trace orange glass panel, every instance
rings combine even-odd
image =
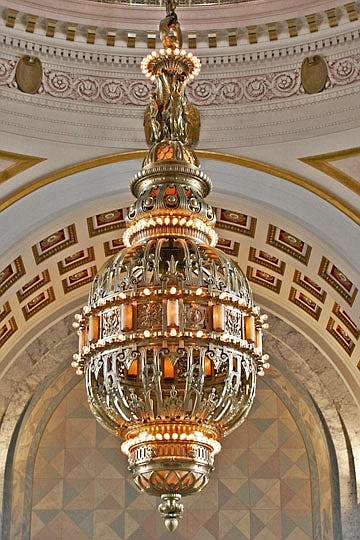
[[[260,351],[260,355],[262,351],[262,332],[261,330],[257,330],[256,333],[256,339],[255,344],[257,349],[258,348]]]
[[[166,357],[164,360],[164,378],[167,379],[173,379],[174,377],[174,367],[170,360]]]
[[[128,331],[132,330],[133,326],[133,306],[130,304],[124,304],[122,305],[121,306],[121,330],[124,331]]]
[[[174,186],[167,186],[165,191],[165,195],[176,195],[177,193],[176,187]]]
[[[173,148],[174,147],[165,145],[163,146],[162,146],[157,149],[156,156],[157,160],[169,160],[173,158]]]
[[[128,376],[132,377],[136,377],[138,373],[138,361],[136,360],[134,360],[130,366],[128,370]]]
[[[99,316],[95,315],[94,316],[90,316],[89,321],[89,333],[88,337],[90,342],[97,341],[99,338],[99,323],[100,319]]]
[[[212,374],[211,364],[211,360],[207,357],[205,357],[205,376],[211,376]]]
[[[87,339],[87,333],[85,329],[84,331],[80,332],[79,337],[79,348],[80,352],[83,346],[84,347],[86,343]]]
[[[159,192],[159,188],[155,187],[157,188],[153,188],[150,193],[150,196],[155,197],[156,197],[156,196]]]
[[[169,486],[176,487],[179,483],[179,478],[176,471],[170,471],[167,476],[166,479],[166,481]]]
[[[255,320],[253,316],[246,316],[245,319],[245,329],[246,339],[251,342],[255,342]]]

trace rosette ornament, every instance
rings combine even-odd
[[[247,416],[255,395],[256,379],[268,366],[268,356],[262,352],[262,335],[267,319],[254,304],[251,290],[245,275],[234,261],[216,248],[215,213],[204,200],[211,188],[211,181],[201,170],[193,149],[199,128],[198,112],[185,101],[184,90],[187,80],[198,72],[201,62],[181,48],[181,34],[173,4],[168,4],[168,14],[160,25],[164,49],[144,58],[143,69],[156,83],[156,89],[145,115],[145,131],[150,148],[141,170],[129,185],[137,200],[129,209],[124,242],[127,247],[105,264],[92,283],[88,304],[74,319],[79,336],[79,351],[74,356],[73,365],[81,376],[84,372],[90,408],[95,417],[104,427],[122,440],[121,450],[127,455],[135,484],[141,490],[161,498],[159,510],[169,531],[175,529],[183,512],[182,497],[203,490],[214,467],[214,457],[221,449],[220,440],[239,426]]]

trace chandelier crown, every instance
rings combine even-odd
[[[201,170],[193,147],[199,140],[200,118],[197,108],[185,101],[185,83],[200,71],[200,60],[182,49],[181,31],[175,11],[176,4],[170,0],[166,3],[167,13],[159,26],[164,49],[152,52],[142,62],[142,71],[157,84],[145,113],[145,136],[150,147],[141,170],[131,181],[130,188],[137,200],[129,207],[124,237],[125,249],[104,264],[92,283],[88,303],[74,319],[79,337],[79,352],[74,355],[73,364],[79,374],[85,373],[90,408],[97,420],[108,430],[123,440],[121,449],[128,457],[130,469],[138,489],[162,498],[159,510],[169,531],[175,529],[183,511],[181,497],[202,490],[207,483],[214,466],[214,457],[221,449],[219,440],[237,428],[247,416],[255,395],[256,377],[269,367],[267,355],[262,353],[262,335],[267,319],[254,304],[252,292],[246,277],[235,261],[214,247],[217,242],[214,210],[203,200],[211,189],[211,180]]]

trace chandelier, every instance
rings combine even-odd
[[[131,181],[130,190],[137,200],[128,210],[126,231],[123,238],[126,248],[103,265],[92,283],[88,303],[74,319],[79,337],[79,351],[71,362],[78,375],[85,374],[89,405],[92,413],[102,426],[123,440],[120,450],[128,456],[129,467],[136,485],[140,490],[162,498],[158,508],[170,532],[176,528],[183,511],[181,497],[203,490],[214,467],[214,456],[222,449],[219,440],[233,431],[244,421],[253,402],[257,375],[262,375],[269,366],[268,355],[262,353],[262,333],[267,319],[254,304],[248,281],[236,262],[214,247],[217,242],[214,211],[204,200],[211,190],[211,181],[201,168],[192,147],[198,142],[200,123],[196,106],[187,103],[184,92],[186,82],[200,72],[200,59],[182,49],[182,35],[175,11],[176,4],[171,0],[166,3],[166,17],[159,23],[163,49],[150,53],[142,60],[142,72],[157,85],[146,109],[144,123],[146,140],[150,148],[140,171]]]

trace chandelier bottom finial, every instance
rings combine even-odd
[[[176,529],[179,523],[179,519],[182,517],[183,511],[183,505],[179,502],[181,499],[181,495],[173,494],[166,494],[161,496],[161,502],[158,507],[158,509],[164,520],[165,525],[168,530],[172,532]]]

